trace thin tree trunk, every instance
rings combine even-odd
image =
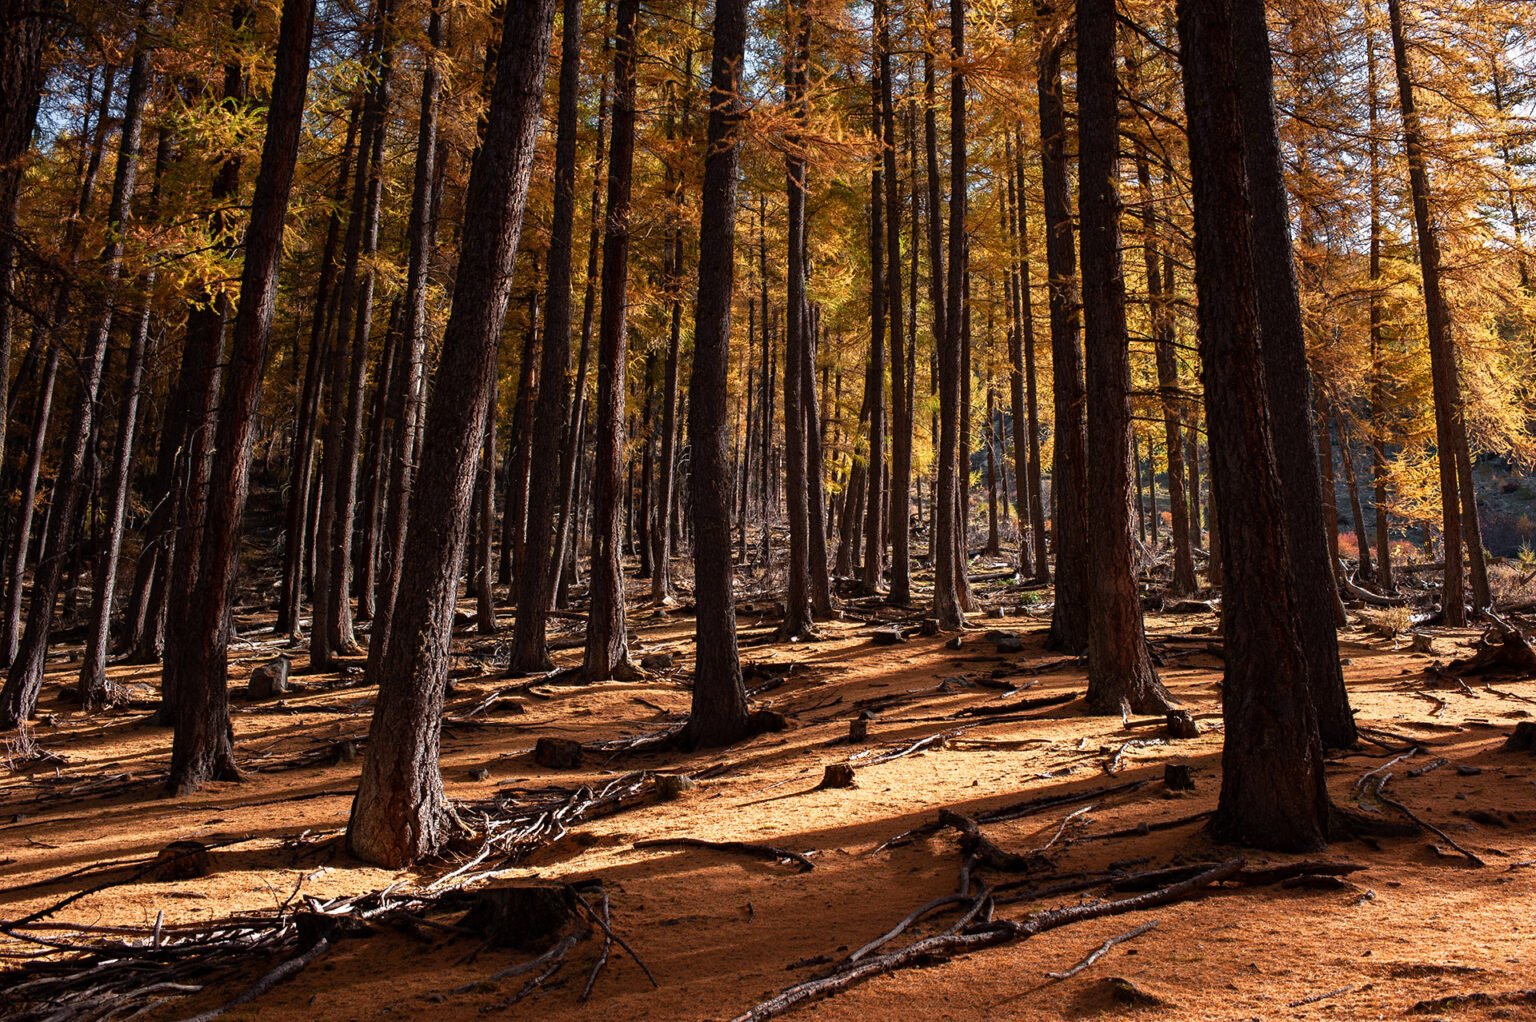
[[[808,478],[804,368],[809,346],[806,336],[805,249],[807,174],[802,138],[797,133],[786,134],[787,260],[787,289],[785,319],[784,407],[786,472],[785,476],[789,541],[785,614],[780,637],[793,640],[811,634],[814,628],[810,592]],[[785,62],[785,101],[795,127],[803,125],[806,115],[805,89],[810,27],[803,0],[786,0],[788,52]]]
[[[534,411],[533,436],[564,438],[575,423],[566,421],[570,393],[572,257],[575,222],[575,188],[580,89],[581,1],[564,0],[554,183],[554,206],[548,257],[544,335],[541,348],[537,402]],[[530,474],[528,496],[528,515],[517,582],[518,596],[510,669],[519,672],[538,672],[551,667],[545,635],[557,562],[555,519],[564,481],[559,472],[538,471]]]
[[[1426,314],[1438,456],[1437,460],[1443,512],[1442,525],[1444,556],[1443,614],[1446,625],[1459,626],[1466,624],[1466,556],[1482,561],[1480,538],[1475,539],[1475,496],[1469,489],[1463,493],[1459,463],[1465,439],[1459,375],[1447,308],[1441,286],[1441,264],[1438,233],[1431,217],[1431,188],[1399,0],[1387,0],[1401,113],[1403,142],[1408,161],[1410,185]],[[1476,565],[1472,569],[1474,597],[1479,598]]]
[[[1081,314],[1076,275],[1076,258],[1065,153],[1066,125],[1060,65],[1063,39],[1051,29],[1042,41],[1038,85],[1047,265],[1049,287],[1055,434],[1052,479],[1052,536],[1055,559],[1055,600],[1048,642],[1051,649],[1080,653],[1087,648],[1089,637],[1085,473],[1087,446],[1083,415],[1085,398],[1080,338]]]
[[[0,729],[23,728],[35,710],[42,684],[57,595],[75,521],[86,487],[87,454],[95,430],[96,408],[106,358],[137,174],[144,106],[150,84],[150,47],[140,33],[128,82],[113,190],[109,206],[107,240],[100,259],[104,281],[102,310],[88,331],[78,367],[80,382],[70,429],[61,454],[61,464],[53,488],[43,548],[34,575],[25,628],[0,698]],[[102,691],[91,691],[93,705],[109,698],[103,686]]]
[[[875,595],[881,591],[885,564],[884,530],[885,414],[884,386],[885,368],[885,338],[888,296],[885,289],[886,275],[879,268],[885,266],[884,251],[886,234],[884,226],[885,205],[883,158],[872,167],[870,210],[870,313],[871,317],[870,362],[871,381],[866,392],[869,403],[869,418],[866,478],[868,491],[865,503],[864,550],[860,590],[863,595]],[[878,81],[871,81],[872,120],[879,124],[880,86]]]
[[[891,578],[888,602],[901,607],[911,602],[910,517],[913,430],[907,398],[908,377],[912,370],[906,359],[907,348],[899,306],[905,293],[902,282],[901,255],[901,216],[900,181],[897,169],[893,72],[891,56],[890,17],[886,0],[876,0],[875,14],[879,51],[880,107],[886,237],[885,293],[893,311],[889,317],[891,401],[891,503],[888,510],[891,545]]]
[[[629,665],[621,555],[625,384],[627,352],[626,327],[630,210],[635,133],[635,79],[638,0],[620,0],[616,8],[614,59],[614,87],[607,203],[601,285],[601,319],[598,333],[597,451],[593,474],[594,517],[589,621],[584,658],[585,672],[589,680],[608,679]]]

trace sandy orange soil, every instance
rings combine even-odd
[[[964,709],[1083,690],[1083,666],[1042,649],[1046,618],[1003,589],[986,602],[1009,606],[1007,618],[978,620],[957,652],[940,636],[875,647],[871,620],[834,621],[814,644],[746,646],[754,687],[783,675],[758,701],[788,715],[794,727],[719,752],[592,755],[578,771],[545,771],[530,759],[536,738],[553,735],[592,742],[654,732],[677,722],[687,707],[692,625],[687,613],[635,610],[635,653],[672,652],[676,665],[638,682],[535,686],[446,731],[442,771],[452,797],[480,801],[498,792],[597,783],[631,770],[711,771],[678,801],[652,802],[588,822],[506,873],[506,878],[601,879],[612,900],[613,923],[657,977],[654,990],[630,955],[618,952],[585,1004],[579,999],[601,941],[584,940],[543,988],[507,1007],[524,980],[475,984],[530,955],[435,929],[343,940],[290,981],[224,1016],[231,1019],[473,1018],[483,1013],[542,1019],[727,1019],[885,931],[921,903],[955,889],[962,859],[952,830],[884,850],[883,843],[951,808],[971,813],[1033,797],[1143,779],[1140,788],[1094,800],[1062,830],[1069,807],[985,828],[996,844],[1018,852],[1045,846],[1054,875],[1144,869],[1243,854],[1211,843],[1199,823],[1102,840],[1101,835],[1211,810],[1219,788],[1219,660],[1205,648],[1212,616],[1149,616],[1167,686],[1201,721],[1200,738],[1165,742],[1160,728],[1080,715],[1080,701],[1038,709],[1025,721],[950,716]],[[1123,977],[1160,1003],[1133,1010],[1144,1019],[1399,1019],[1425,1001],[1464,993],[1490,997],[1422,1007],[1414,1017],[1536,1018],[1536,999],[1501,997],[1536,985],[1536,758],[1499,749],[1510,728],[1536,711],[1536,686],[1516,681],[1438,685],[1425,668],[1460,654],[1476,632],[1435,630],[1435,655],[1413,654],[1359,627],[1341,635],[1358,720],[1391,733],[1329,762],[1334,800],[1400,820],[1392,809],[1356,797],[1356,781],[1416,742],[1421,750],[1393,765],[1392,795],[1487,862],[1477,868],[1432,834],[1335,843],[1326,857],[1365,866],[1338,886],[1224,890],[1141,914],[1095,920],[939,965],[885,976],[794,1013],[808,1020],[1078,1019],[1126,1015],[1107,981]],[[339,676],[296,673],[296,691],[278,702],[235,702],[237,745],[246,778],[179,800],[163,793],[170,735],[147,721],[157,670],[118,667],[137,707],[86,719],[58,697],[77,669],[68,649],[54,663],[37,737],[63,761],[0,773],[0,917],[14,920],[76,892],[106,885],[48,917],[51,924],[151,927],[274,912],[282,902],[426,883],[453,867],[455,859],[402,873],[359,864],[339,847],[359,764],[327,750],[366,733],[374,690]],[[463,635],[449,712],[460,716],[510,681],[487,666],[496,641]],[[147,1018],[181,1018],[227,1002],[276,962],[254,955],[248,966],[150,1009]],[[212,875],[187,881],[123,881],[171,840],[212,844]],[[644,839],[680,836],[765,843],[810,854],[814,871],[702,848],[635,848]],[[281,644],[253,618],[235,651],[237,684]],[[1152,920],[1158,925],[1069,979],[1052,979],[1110,937]],[[853,758],[856,787],[815,791],[825,766]],[[1196,789],[1174,796],[1161,785],[1165,763],[1190,764]],[[982,634],[993,626],[1023,632],[1025,651],[1000,656]],[[998,908],[1004,916],[1103,896],[1100,890]],[[873,709],[867,745],[845,743],[849,719]],[[37,948],[6,939],[0,967],[17,968]],[[941,731],[949,738],[918,754],[872,762]],[[14,977],[0,976],[0,1018],[21,1008],[4,991]],[[760,633],[773,621],[744,613],[743,634]],[[954,921],[940,914],[917,931],[930,934]],[[1291,862],[1288,856],[1252,854],[1251,863]],[[562,621],[563,637],[579,636],[580,622]],[[88,933],[29,930],[77,940]],[[982,871],[995,884],[1019,878]]]

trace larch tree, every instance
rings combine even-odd
[[[379,693],[370,727],[370,742],[347,830],[347,847],[360,858],[385,865],[403,865],[439,850],[452,834],[455,820],[445,795],[438,763],[442,705],[449,664],[449,642],[478,451],[495,377],[499,338],[508,303],[541,114],[544,75],[550,49],[556,0],[506,4],[485,132],[470,174],[461,236],[458,276],[436,376],[436,389],[427,409],[416,497],[411,507],[401,579],[391,623],[390,647],[379,675]]]

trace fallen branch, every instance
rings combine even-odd
[[[1047,973],[1048,977],[1054,980],[1063,980],[1073,977],[1093,965],[1105,954],[1118,944],[1128,941],[1155,929],[1158,925],[1157,921],[1153,920],[1106,940],[1082,960],[1068,970]]]
[[[632,846],[637,849],[675,847],[698,848],[739,854],[768,861],[795,863],[803,874],[814,870],[814,864],[806,854],[769,845],[735,841],[718,842],[686,837],[648,839],[635,842]]]
[[[994,920],[989,917],[990,894],[984,890],[977,898],[971,915],[977,919],[966,926],[913,942],[898,950],[843,965],[828,974],[792,986],[735,1017],[734,1022],[760,1022],[777,1017],[802,1004],[846,990],[873,977],[909,967],[943,962],[965,953],[1028,939],[1053,929],[1096,918],[1145,910],[1196,896],[1212,885],[1226,879],[1242,869],[1244,860],[1233,859],[1188,880],[1158,890],[1118,900],[1069,906],[1037,912],[1018,920]]]

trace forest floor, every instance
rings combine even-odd
[[[516,684],[493,668],[496,638],[460,636],[441,771],[453,798],[536,797],[640,770],[702,775],[678,800],[644,801],[583,823],[507,872],[505,878],[602,879],[616,930],[655,974],[655,989],[631,956],[618,950],[585,1003],[580,995],[603,942],[588,938],[544,986],[510,1008],[525,978],[478,982],[531,955],[435,928],[342,941],[293,978],[223,1017],[277,1019],[464,1018],[486,1013],[560,1019],[728,1019],[885,932],[920,904],[955,890],[962,860],[954,831],[936,830],[886,848],[885,843],[951,809],[971,815],[1025,799],[1114,787],[1121,790],[986,828],[1004,850],[1044,849],[1044,871],[1056,877],[1225,859],[1239,853],[1210,841],[1200,819],[1154,828],[1213,809],[1220,783],[1219,658],[1212,615],[1148,615],[1167,687],[1199,720],[1199,737],[1168,741],[1159,722],[1082,716],[1080,700],[997,714],[1020,700],[1081,694],[1084,665],[1043,649],[1047,615],[1013,587],[982,590],[984,612],[957,651],[941,635],[876,646],[872,609],[823,625],[821,641],[789,646],[761,642],[773,619],[743,612],[744,657],[757,703],[787,714],[792,727],[723,751],[587,753],[582,767],[558,772],[535,766],[530,752],[540,736],[597,742],[655,733],[683,719],[693,623],[686,612],[635,609],[633,655],[670,652],[674,664],[631,683],[522,685],[481,710],[486,697]],[[1434,834],[1336,842],[1325,857],[1364,867],[1339,881],[1222,890],[1140,914],[1093,920],[926,968],[896,972],[795,1012],[806,1020],[1079,1019],[1133,1014],[1144,1019],[1536,1018],[1536,757],[1499,750],[1513,726],[1536,712],[1536,684],[1443,681],[1431,666],[1463,654],[1477,632],[1433,628],[1434,653],[1412,653],[1362,627],[1340,634],[1352,700],[1372,739],[1328,763],[1333,799],[1402,821],[1361,789],[1362,775],[1387,766],[1392,796],[1487,863],[1479,868]],[[234,723],[244,782],[213,784],[189,799],[163,793],[170,735],[147,719],[158,669],[115,667],[135,705],[86,719],[58,696],[76,674],[70,649],[54,660],[37,736],[61,761],[0,772],[0,917],[15,919],[86,890],[47,922],[150,929],[272,913],[298,895],[320,898],[426,883],[455,862],[401,873],[352,861],[340,847],[374,696],[356,673],[306,675],[298,652],[294,690],[278,701],[235,701]],[[227,1002],[275,963],[260,953],[194,994],[159,1005],[147,1017],[176,1019]],[[188,880],[149,880],[138,867],[171,842],[194,839],[211,847],[211,874]],[[808,854],[814,870],[703,847],[636,847],[649,838],[757,842]],[[255,616],[244,621],[231,676],[241,689],[251,668],[284,650]],[[1055,979],[1107,939],[1154,920],[1157,927],[1117,946],[1072,978]],[[1166,792],[1162,773],[1169,762],[1192,767],[1194,791]],[[852,762],[855,787],[817,789],[826,765]],[[984,636],[989,628],[1017,630],[1023,650],[1003,654]],[[1,970],[38,948],[0,938]],[[848,743],[849,721],[868,710],[869,741]],[[1067,894],[998,912],[1079,902],[1090,895]],[[1249,854],[1250,864],[1295,862],[1296,857]],[[917,929],[931,934],[955,921],[941,914]],[[579,637],[580,621],[563,620],[561,636]],[[21,1007],[0,992],[0,1018]],[[90,932],[52,929],[51,936],[90,939]],[[999,885],[1016,877],[977,871]]]

